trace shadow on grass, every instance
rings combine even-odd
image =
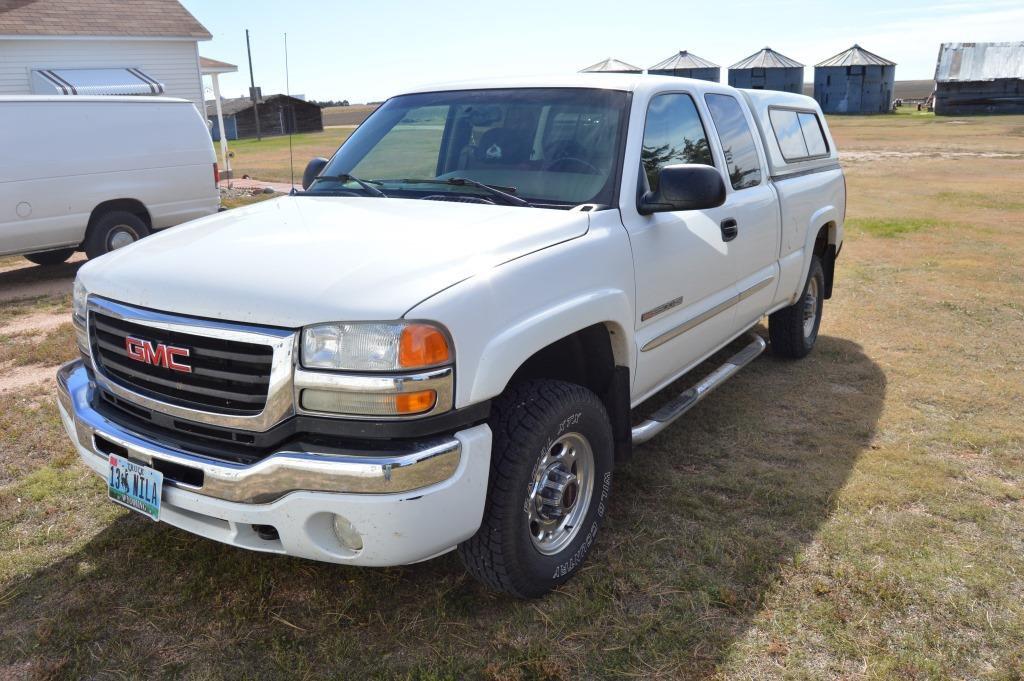
[[[519,602],[487,592],[466,577],[453,553],[420,565],[390,569],[358,569],[246,552],[219,545],[135,515],[122,515],[80,549],[16,584],[0,585],[0,663],[52,677],[137,676],[403,678],[569,678],[633,674],[649,677],[699,676],[713,671],[762,608],[781,571],[811,547],[817,529],[829,516],[859,454],[871,444],[887,387],[883,372],[854,342],[822,336],[814,353],[804,361],[758,360],[662,435],[640,449],[618,472],[608,522],[584,570],[560,591],[536,602]]]
[[[84,260],[49,266],[34,265],[25,259],[23,267],[0,272],[0,302],[8,302],[22,298],[34,298],[39,296],[65,293],[70,294],[74,277],[80,267],[84,264]]]

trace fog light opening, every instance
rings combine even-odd
[[[352,524],[345,517],[338,515],[334,515],[333,527],[335,535],[339,542],[346,548],[352,551],[360,551],[363,547],[363,543],[361,537]]]

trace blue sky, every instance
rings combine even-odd
[[[503,2],[444,2],[317,0],[183,0],[183,4],[210,30],[214,39],[199,44],[202,55],[238,64],[239,72],[220,79],[224,96],[242,96],[248,87],[244,29],[250,30],[257,83],[265,94],[285,92],[284,33],[288,33],[291,92],[319,99],[348,99],[354,103],[382,99],[410,85],[474,78],[572,72],[610,55],[645,68],[683,48],[725,67],[766,45],[810,66],[856,43],[897,63],[897,80],[932,78],[939,44],[946,41],[1003,41],[1024,39],[1024,0],[864,0],[845,2],[809,2],[794,0],[653,0],[626,2],[562,0]]]

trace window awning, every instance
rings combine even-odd
[[[137,68],[103,68],[101,69],[41,69],[32,71],[33,91],[37,94],[82,95],[156,95],[163,94],[165,90],[164,85]]]

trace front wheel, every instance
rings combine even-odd
[[[773,354],[796,359],[805,357],[813,348],[818,334],[823,310],[824,282],[824,273],[819,257],[813,256],[806,283],[801,296],[795,304],[772,313],[769,317],[769,334]]]
[[[493,441],[487,503],[478,533],[458,547],[467,570],[487,586],[520,598],[540,597],[571,577],[581,566],[592,547],[608,505],[613,467],[613,443],[610,422],[602,403],[594,393],[578,385],[554,380],[531,380],[511,385],[495,403],[490,421]]]

